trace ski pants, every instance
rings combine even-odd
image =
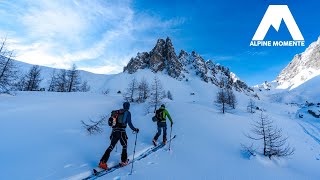
[[[113,129],[112,133],[110,137],[111,141],[111,143],[107,150],[105,152],[100,161],[105,162],[107,162],[109,158],[111,152],[114,148],[118,141],[120,140],[121,146],[122,144],[122,149],[121,160],[122,162],[126,162],[127,160],[127,140],[128,138],[125,129]]]
[[[158,131],[154,137],[155,140],[157,140],[161,134],[161,130],[163,130],[163,140],[167,140],[167,126],[166,122],[157,122],[157,129]]]

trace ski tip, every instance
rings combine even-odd
[[[174,135],[173,138],[176,138],[177,135]]]
[[[93,169],[93,175],[97,175],[98,173],[99,172],[95,169]]]

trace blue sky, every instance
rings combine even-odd
[[[176,49],[177,53],[182,49],[189,51],[195,50],[206,59],[210,59],[228,67],[250,85],[258,84],[266,80],[273,80],[277,75],[292,59],[295,54],[303,52],[307,46],[320,36],[319,11],[320,2],[307,0],[227,0],[221,1],[213,0],[209,1],[201,0],[164,0],[160,1],[142,0],[133,1],[77,0],[54,0],[49,1],[37,0],[30,1],[24,0],[0,0],[0,37],[7,37],[11,49],[15,49],[16,59],[30,63],[54,67],[67,68],[74,62],[82,69],[98,73],[114,73],[121,72],[124,65],[139,51],[148,51],[152,49],[157,39],[171,37]],[[306,47],[250,47],[249,44],[269,4],[284,4],[288,5],[306,41]],[[292,39],[285,25],[282,23],[278,33],[271,27],[265,40],[288,40]]]

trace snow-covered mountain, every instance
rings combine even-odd
[[[223,79],[236,90],[240,92],[244,92],[248,93],[254,91],[247,84],[239,79],[234,73],[230,72],[229,68],[214,63],[210,60],[205,61],[199,54],[194,51],[190,53],[183,50],[180,51],[179,55],[176,55],[174,47],[170,38],[168,36],[165,40],[159,38],[155,46],[150,52],[146,52],[138,53],[136,57],[132,58],[124,69],[124,73],[125,72],[132,74],[136,72],[141,69],[149,69],[153,72],[162,72],[176,79],[181,80],[189,80],[190,78],[195,76],[200,78],[202,81],[213,84],[218,86],[219,82]]]
[[[197,78],[206,83],[218,86],[220,81],[223,80],[239,92],[243,92],[250,95],[254,90],[249,86],[226,67],[215,63],[210,60],[205,61],[199,54],[194,51],[190,53],[183,50],[180,51],[179,55],[176,55],[175,50],[170,38],[166,38],[166,40],[159,38],[155,46],[149,53],[147,52],[137,53],[136,57],[132,58],[124,68],[124,72],[114,75],[110,75],[96,74],[81,70],[80,71],[80,76],[83,81],[87,81],[89,86],[91,87],[91,91],[102,91],[109,88],[106,82],[120,76],[127,77],[127,74],[133,74],[143,69],[146,71],[150,71],[152,75],[163,74],[173,79],[181,81],[189,81],[195,78]],[[59,71],[60,69],[51,68],[49,67],[41,66],[41,73],[42,81],[40,87],[46,89],[49,85],[53,71]],[[25,74],[33,65],[18,61],[14,61],[20,71],[20,74]]]
[[[260,117],[260,110],[253,114],[246,112],[250,96],[245,95],[250,91],[248,87],[226,68],[211,61],[206,61],[196,52],[189,53],[182,50],[179,55],[175,55],[171,40],[158,40],[156,47],[149,53],[138,53],[137,57],[133,57],[122,73],[111,75],[98,75],[82,71],[81,76],[83,80],[87,80],[93,90],[89,92],[60,93],[54,92],[17,92],[15,96],[0,94],[0,137],[7,137],[2,139],[0,151],[1,159],[0,164],[2,168],[0,179],[82,179],[90,175],[92,168],[96,167],[102,155],[109,145],[111,128],[106,125],[102,133],[94,136],[88,136],[85,130],[82,126],[81,121],[97,120],[104,115],[109,115],[111,111],[120,108],[124,100],[122,93],[118,91],[124,92],[133,78],[139,81],[144,78],[151,84],[155,75],[162,82],[164,90],[170,90],[174,100],[164,98],[163,102],[173,118],[174,124],[171,133],[178,136],[171,144],[172,151],[168,151],[168,146],[135,163],[132,176],[127,174],[132,166],[126,166],[100,178],[102,179],[131,179],[135,180],[154,179],[299,179],[318,179],[320,175],[318,165],[320,157],[320,125],[318,120],[320,101],[316,102],[317,95],[313,97],[314,106],[301,108],[295,104],[275,103],[274,99],[278,96],[283,99],[288,98],[290,102],[302,92],[309,97],[308,90],[314,95],[320,90],[308,87],[319,81],[319,76],[290,91],[281,90],[282,94],[274,88],[274,82],[266,82],[257,88],[260,99],[253,98],[255,102],[255,106],[264,111],[277,127],[282,128],[284,135],[289,137],[288,141],[297,151],[289,158],[267,158],[259,153],[254,156],[250,156],[241,149],[241,144],[251,144],[251,140],[243,135],[252,128],[252,122]],[[156,124],[150,120],[154,114],[147,111],[149,105],[148,101],[144,103],[132,103],[130,108],[133,124],[140,129],[137,140],[136,156],[153,146],[151,141],[157,129]],[[235,92],[237,103],[236,109],[230,109],[223,115],[215,103],[216,95],[219,90],[217,84],[224,77],[239,92]],[[127,127],[128,141],[128,156],[132,159],[136,135]],[[119,162],[121,150],[120,143],[111,154],[107,165],[111,166]],[[42,67],[43,78],[47,80],[54,69]],[[32,65],[17,62],[23,71],[28,70]],[[100,92],[109,88],[109,94],[105,95]],[[261,150],[262,144],[257,143],[256,148]],[[315,115],[309,114],[310,109]],[[243,83],[241,87],[238,82]]]
[[[312,43],[303,53],[294,56],[293,60],[284,68],[274,81],[270,82],[265,82],[260,85],[254,87],[259,93],[266,97],[269,97],[271,101],[275,102],[290,103],[295,103],[302,104],[306,102],[320,102],[319,90],[320,88],[319,80],[320,76],[320,36],[317,41]]]
[[[286,89],[288,88],[293,89],[316,76],[320,75],[320,36],[319,39],[315,42],[310,45],[303,53],[295,55],[293,59],[288,65],[285,69],[283,69],[276,79],[279,85],[278,88],[282,89]]]

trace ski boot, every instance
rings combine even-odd
[[[119,163],[120,166],[123,167],[129,164],[129,159],[128,159],[124,162]]]
[[[157,147],[157,140],[153,139],[152,141],[155,147],[156,145]]]
[[[101,161],[99,164],[99,167],[105,170],[109,169],[108,168],[107,164],[106,163]]]
[[[166,145],[167,141],[167,139],[163,139],[163,144]]]

